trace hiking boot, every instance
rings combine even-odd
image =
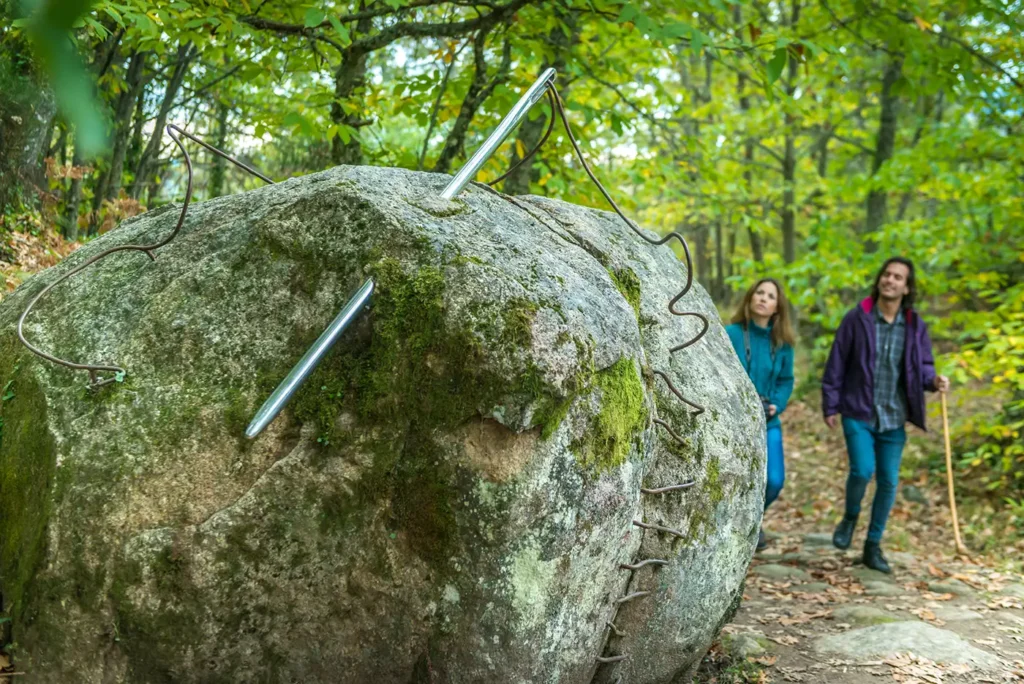
[[[845,550],[850,547],[857,520],[857,516],[845,515],[835,530],[833,536],[833,543],[835,547]]]
[[[863,562],[866,567],[888,574],[891,574],[891,569],[883,555],[878,542],[866,541],[864,547]]]
[[[767,546],[767,542],[763,528],[759,529],[758,543],[757,541],[756,551],[763,551]]]

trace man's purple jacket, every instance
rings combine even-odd
[[[822,401],[824,417],[836,414],[870,423],[874,420],[873,401],[876,349],[876,331],[873,311],[874,301],[869,297],[847,313],[837,331],[826,366],[822,383]],[[909,422],[925,430],[925,409],[924,390],[936,391],[935,381],[936,377],[930,339],[925,324],[919,315],[911,309],[906,309],[906,338],[903,360]]]

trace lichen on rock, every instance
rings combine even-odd
[[[628,649],[628,681],[664,681],[688,671],[699,659],[739,592],[761,511],[764,431],[749,419],[758,403],[719,325],[684,353],[668,352],[694,328],[665,309],[686,274],[669,250],[645,244],[613,215],[533,197],[520,207],[475,187],[451,204],[436,199],[447,177],[385,169],[343,167],[191,207],[181,234],[151,261],[137,254],[114,255],[51,292],[26,323],[28,337],[63,357],[117,362],[129,370],[125,381],[89,394],[80,375],[37,359],[19,346],[12,327],[28,299],[62,272],[114,244],[141,243],[170,231],[177,211],[154,212],[132,219],[26,283],[0,304],[0,382],[13,396],[0,402],[0,586],[18,660],[37,682],[431,681],[587,682],[611,676],[594,658],[611,647]],[[243,438],[246,421],[366,277],[377,283],[372,306],[350,328],[278,419],[256,441]],[[650,368],[668,371],[685,394],[716,409],[696,419],[651,375]],[[699,484],[686,492],[650,498],[639,490],[692,478]],[[650,553],[669,559],[669,566],[630,574],[620,568]],[[632,521],[647,520],[686,531],[684,540],[639,530]],[[684,303],[713,317],[711,300],[696,286]],[[637,588],[653,592],[651,601],[618,607],[617,598]],[[609,643],[606,622],[613,619],[632,636]],[[658,416],[686,437],[681,446],[653,423]],[[671,644],[643,636],[668,629],[678,635]]]

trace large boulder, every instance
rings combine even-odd
[[[672,316],[666,306],[685,281],[685,269],[669,247],[647,245],[612,214],[536,198],[509,199],[475,185],[453,202],[437,199],[448,177],[386,169],[343,167],[190,207],[182,233],[151,260],[137,252],[115,254],[53,290],[28,318],[27,337],[62,358],[123,365],[125,380],[89,393],[85,374],[42,361],[18,344],[14,324],[30,297],[67,270],[114,244],[155,242],[173,228],[180,206],[135,217],[30,281],[0,304],[0,579],[18,664],[38,682],[499,682],[683,681],[737,603],[760,521],[764,481],[764,425],[759,403],[718,322],[714,305],[697,285],[680,304],[713,320],[708,336],[689,348],[669,353],[701,328],[696,318]],[[372,306],[347,333],[278,419],[256,440],[245,440],[245,425],[263,400],[367,276],[378,284]],[[653,371],[663,371],[687,398],[708,408],[696,417]],[[696,486],[659,495],[640,492],[692,480]],[[665,562],[624,569],[651,557]]]

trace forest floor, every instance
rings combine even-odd
[[[1019,573],[1021,551],[1011,545],[969,558],[955,558],[946,487],[942,480],[919,473],[923,453],[941,447],[941,424],[938,434],[915,432],[908,445],[903,476],[917,484],[900,492],[882,544],[894,571],[890,576],[865,568],[860,562],[872,485],[850,551],[833,548],[830,535],[841,514],[847,461],[841,431],[830,432],[813,402],[792,404],[784,417],[787,474],[783,493],[764,518],[770,545],[752,561],[741,607],[706,660],[698,682],[823,682],[839,684],[900,683],[1024,682],[1024,578]]]

